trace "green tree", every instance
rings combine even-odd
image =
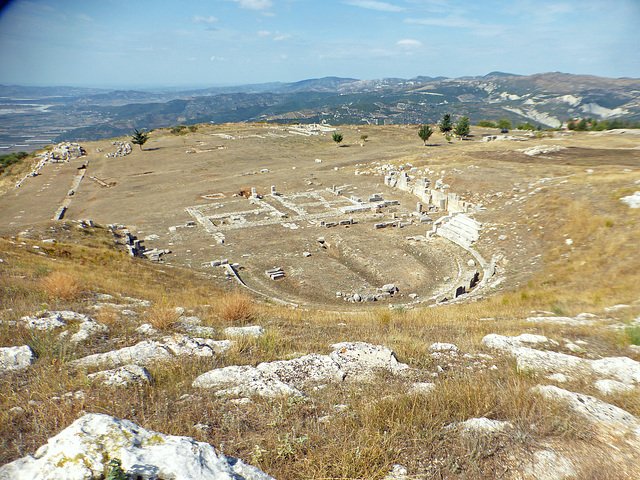
[[[505,129],[509,130],[512,128],[512,124],[509,120],[505,119],[500,119],[497,125],[498,128],[501,129]]]
[[[426,146],[426,142],[430,137],[433,133],[433,131],[429,125],[422,125],[419,130],[418,132],[418,136],[423,140],[425,146]]]
[[[134,135],[132,136],[131,141],[133,144],[137,144],[139,145],[141,150],[142,150],[142,146],[146,143],[150,135],[142,130],[135,129],[134,131]]]
[[[484,120],[480,120],[477,125],[480,127],[489,128],[498,128],[498,125],[490,121]]]
[[[462,139],[463,138],[470,134],[470,128],[468,118],[466,115],[459,120],[454,130],[454,134]]]
[[[443,118],[440,124],[439,123],[439,128],[441,132],[446,134],[452,130],[451,115],[449,114],[444,114]]]
[[[583,118],[577,124],[575,129],[578,131],[586,131],[588,126],[587,124],[587,120]]]
[[[368,135],[364,134],[360,136],[361,139],[363,143],[366,142],[366,141],[368,137]]]
[[[339,145],[343,140],[343,134],[339,132],[334,132],[332,136],[333,141],[339,146]]]
[[[576,126],[574,120],[572,119],[568,122],[567,129],[570,130],[575,130]]]

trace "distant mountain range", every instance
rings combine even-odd
[[[66,140],[85,141],[129,135],[133,128],[160,128],[179,124],[239,122],[327,122],[331,124],[414,124],[438,122],[444,113],[452,113],[454,120],[466,114],[474,124],[481,120],[496,121],[504,117],[515,124],[528,122],[545,127],[557,127],[569,118],[593,117],[599,120],[620,118],[631,121],[640,120],[640,79],[621,78],[617,79],[559,73],[548,73],[524,76],[500,72],[493,72],[484,76],[453,78],[420,76],[411,79],[391,78],[374,80],[328,77],[291,83],[270,83],[178,91],[147,91],[88,89],[68,87],[38,87],[0,86],[0,113],[4,129],[0,134],[19,136],[13,129],[29,129],[30,138],[42,134],[51,136],[57,131],[55,141]]]

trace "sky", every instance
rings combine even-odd
[[[0,84],[9,85],[106,87],[111,88],[212,86],[294,81],[331,76],[365,79],[484,75],[494,70],[525,75],[555,71],[611,77],[640,77],[640,0],[248,0],[17,0],[1,3],[0,18]]]

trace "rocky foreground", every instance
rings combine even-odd
[[[558,405],[559,411],[580,418],[597,432],[598,452],[633,475],[640,464],[640,418],[595,396],[579,393],[563,388],[563,384],[581,379],[604,397],[608,395],[637,393],[640,383],[640,362],[629,357],[639,355],[640,346],[629,346],[629,356],[589,358],[582,354],[590,346],[533,334],[510,336],[488,334],[482,339],[481,347],[486,353],[466,353],[452,343],[434,343],[428,348],[436,369],[428,372],[400,362],[389,347],[362,342],[344,342],[331,345],[327,355],[313,353],[256,365],[233,365],[204,372],[193,380],[193,392],[210,392],[239,406],[259,397],[312,398],[318,390],[341,384],[353,387],[378,382],[381,374],[392,377],[403,386],[382,400],[400,401],[403,397],[434,395],[442,372],[458,365],[477,373],[505,368],[500,359],[513,358],[519,371],[537,377],[540,383],[531,390],[542,401]],[[77,479],[126,478],[114,476],[121,473],[128,478],[153,479],[267,479],[272,477],[240,460],[226,456],[212,446],[187,437],[174,436],[147,430],[130,421],[103,414],[86,413],[30,455],[0,467],[0,479]],[[67,367],[83,376],[87,369],[98,370],[87,375],[87,381],[99,383],[109,388],[128,388],[153,384],[154,378],[148,367],[185,358],[223,356],[236,342],[265,335],[265,329],[257,325],[230,328],[218,333],[228,338],[220,340],[197,336],[217,329],[200,325],[201,320],[177,308],[180,317],[174,328],[181,331],[168,336],[145,323],[136,330],[149,338],[129,346],[72,360]],[[584,451],[563,449],[549,442],[537,445],[528,457],[511,470],[511,478],[534,479],[576,479],[585,461]],[[86,314],[70,311],[42,311],[12,323],[11,327],[54,332],[62,342],[79,343],[106,332],[110,328]],[[456,438],[493,439],[498,441],[505,435],[523,434],[522,429],[536,427],[516,425],[512,422],[481,417],[450,424],[444,431]],[[28,371],[37,357],[28,345],[0,348],[0,368],[5,374]],[[574,317],[539,315],[527,319],[532,324],[564,324],[583,326],[608,323],[610,329],[620,328],[614,320],[585,314]],[[430,478],[426,475],[408,476],[406,468],[397,464],[388,474],[387,479]],[[121,311],[148,306],[148,302],[125,298],[125,303],[116,304]],[[99,299],[109,302],[114,297],[97,295]],[[68,392],[71,397],[85,395],[81,392]],[[331,421],[332,415],[327,415],[318,422]],[[99,301],[94,308],[105,307]]]

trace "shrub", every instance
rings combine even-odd
[[[77,298],[81,293],[81,285],[75,276],[64,272],[54,271],[42,279],[42,286],[48,295],[55,298],[66,300],[71,300]]]
[[[4,173],[10,166],[16,164],[21,163],[24,158],[28,157],[29,154],[25,152],[18,152],[16,153],[8,154],[0,156],[0,174]]]
[[[226,321],[243,323],[253,318],[255,314],[255,310],[252,299],[248,294],[237,291],[226,294],[221,298],[218,312],[220,317]]]
[[[148,321],[155,329],[162,330],[166,330],[175,325],[178,321],[180,314],[175,308],[168,305],[164,298],[161,304],[156,304],[148,313]]]

